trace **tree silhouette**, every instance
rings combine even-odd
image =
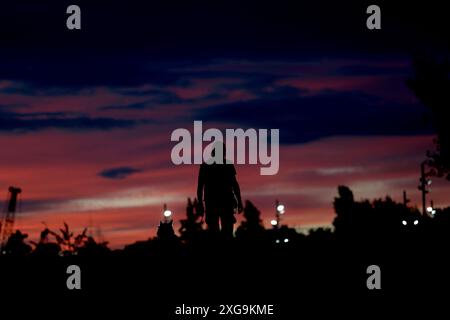
[[[335,231],[338,236],[349,236],[356,232],[361,224],[363,224],[362,220],[364,213],[367,213],[370,209],[370,203],[366,202],[364,204],[355,202],[353,193],[348,186],[338,186],[338,193],[339,197],[336,197],[333,204],[336,216],[333,222],[334,228],[335,226]]]
[[[199,205],[197,199],[195,198],[193,203],[189,197],[186,209],[186,219],[180,220],[181,226],[179,230],[180,234],[180,239],[187,242],[191,241],[196,239],[199,233],[203,231],[203,222],[202,217],[203,217],[201,209],[199,209]]]
[[[320,227],[312,230],[308,233],[308,238],[310,241],[314,241],[316,243],[328,243],[333,240],[333,234],[331,230],[332,229]]]
[[[108,242],[104,241],[100,242],[97,242],[93,237],[89,236],[88,236],[81,247],[77,248],[77,253],[81,256],[83,256],[96,257],[108,254],[111,251],[108,247]]]
[[[92,237],[87,237],[87,227],[82,232],[75,236],[73,232],[71,232],[67,223],[64,223],[64,228],[59,229],[59,232],[52,231],[47,227],[41,231],[39,240],[38,242],[30,241],[31,244],[35,246],[33,254],[38,256],[49,257],[60,255],[67,256],[78,254],[85,256],[96,256],[103,255],[110,252],[108,246],[108,242],[98,242]]]
[[[389,197],[382,199],[378,199],[371,202],[367,200],[359,201],[354,200],[353,192],[347,186],[339,186],[338,191],[339,197],[335,198],[334,205],[336,216],[333,222],[336,236],[342,239],[350,239],[353,241],[360,239],[370,241],[382,240],[391,241],[396,237],[403,237],[407,235],[416,235],[419,231],[423,229],[424,219],[416,208],[410,208],[401,203],[397,203]]]
[[[61,247],[61,253],[64,255],[70,255],[76,252],[83,246],[84,242],[87,238],[86,231],[87,233],[87,227],[79,234],[75,236],[73,232],[70,231],[68,224],[64,222],[64,228],[59,228],[59,233],[49,230],[47,234],[54,236],[58,245]]]
[[[51,257],[56,256],[60,253],[61,249],[61,248],[57,243],[49,241],[49,237],[50,231],[47,225],[45,229],[41,231],[39,240],[38,242],[32,241],[29,242],[36,247],[34,249],[32,253],[32,254],[36,256],[47,257]]]
[[[256,240],[260,239],[264,236],[265,230],[264,226],[262,225],[262,221],[260,217],[261,213],[253,204],[253,203],[247,200],[245,203],[245,206],[243,216],[245,219],[237,229],[236,232],[236,236],[238,239],[247,241],[252,240]]]
[[[178,240],[178,238],[175,234],[173,227],[173,221],[168,221],[170,222],[161,221],[158,227],[157,236],[157,240],[164,242],[171,242],[175,240]]]
[[[429,239],[435,243],[445,243],[445,244],[449,243],[450,237],[450,207],[440,209],[436,209],[436,212],[432,220],[434,222],[431,226],[431,232],[430,230],[431,239]]]
[[[437,139],[434,140],[436,146],[436,150],[427,152],[428,159],[428,164],[432,169],[431,174],[450,180],[450,106],[450,61],[439,62],[434,59],[417,59],[414,64],[415,73],[414,77],[408,80],[407,83],[421,102],[431,110],[433,118],[433,124],[437,131]]]
[[[25,240],[28,236],[28,234],[24,234],[20,231],[16,229],[15,233],[11,234],[6,243],[4,247],[2,248],[3,254],[15,256],[23,256],[27,255],[31,252],[32,248],[31,246],[25,243]]]
[[[159,225],[156,237],[126,245],[124,249],[111,251],[105,242],[98,243],[94,238],[86,236],[87,228],[78,234],[71,231],[67,223],[64,223],[64,227],[55,232],[46,227],[41,233],[38,242],[29,241],[34,245],[34,249],[24,240],[29,236],[18,230],[12,234],[3,248],[3,257],[13,256],[20,257],[25,256],[50,258],[59,256],[68,257],[75,255],[79,257],[130,256],[141,257],[176,258],[185,257],[200,258],[205,256],[205,252],[216,258],[239,256],[246,257],[252,254],[256,257],[264,253],[287,255],[295,256],[299,251],[311,252],[318,248],[322,250],[337,248],[342,243],[348,248],[364,244],[375,250],[379,248],[383,250],[393,248],[400,251],[404,248],[415,248],[423,244],[434,246],[443,243],[448,243],[450,226],[450,208],[436,208],[433,217],[423,216],[417,209],[396,202],[389,197],[372,200],[356,200],[351,189],[346,186],[338,186],[338,195],[334,200],[335,218],[333,222],[334,230],[320,228],[311,231],[306,235],[284,225],[280,227],[265,229],[262,223],[260,212],[251,201],[246,201],[242,221],[236,232],[237,241],[218,243],[202,227],[201,213],[197,208],[197,201],[187,200],[186,219],[181,220],[180,232],[184,241],[175,234],[172,220],[164,219]]]

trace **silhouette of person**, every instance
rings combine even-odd
[[[236,171],[234,165],[226,159],[225,145],[221,142],[215,144],[211,153],[212,157],[216,159],[216,153],[218,158],[223,160],[221,162],[208,160],[200,166],[198,179],[197,198],[199,202],[199,208],[201,216],[205,211],[205,221],[211,233],[216,234],[222,234],[223,238],[228,239],[233,238],[233,226],[236,221],[234,214],[237,207],[238,213],[242,213],[243,209],[239,185],[236,178]],[[204,200],[205,206],[202,205]]]

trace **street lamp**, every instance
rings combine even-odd
[[[173,213],[169,210],[165,210],[163,214],[165,216],[163,217],[170,218],[172,214]]]
[[[165,223],[169,223],[171,221],[172,215],[172,211],[167,209],[167,205],[165,204],[164,203],[163,211],[164,221]]]
[[[431,203],[429,207],[426,208],[428,209],[426,209],[428,213],[434,216],[436,214],[436,210],[434,209],[434,205],[432,200],[431,199]]]
[[[286,213],[285,212],[285,206],[282,204],[278,204],[276,208],[277,212],[277,213],[282,214]]]
[[[285,205],[278,202],[280,201],[276,200],[275,207],[276,220],[272,220],[271,223],[274,228],[279,228],[280,226],[281,215],[284,215],[285,213]]]

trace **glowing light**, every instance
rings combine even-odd
[[[427,212],[432,213],[433,212],[433,208],[430,206],[431,207],[427,207]]]
[[[284,243],[288,243],[289,241],[288,237],[287,239],[286,237],[284,240]]]
[[[163,214],[165,216],[163,217],[170,218],[172,216],[172,212],[169,210],[165,210]]]
[[[271,224],[272,226],[276,226],[278,224],[277,220],[273,219],[275,220],[271,220]]]
[[[285,210],[285,206],[283,204],[279,204],[276,209],[279,214],[284,214]]]
[[[402,223],[405,227],[407,225],[407,221],[405,220],[403,220]]]
[[[414,225],[418,225],[419,221],[416,219],[415,221],[414,219],[414,223],[413,221]]]
[[[276,243],[280,243],[280,240],[278,239],[276,239]]]

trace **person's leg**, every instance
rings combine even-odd
[[[220,230],[219,223],[219,216],[217,208],[209,206],[206,207],[205,217],[205,221],[207,225],[208,229],[211,234],[218,234]]]
[[[234,212],[233,209],[229,210],[224,209],[226,210],[222,210],[220,217],[221,217],[221,233],[223,238],[227,240],[232,239],[233,237],[233,227],[236,220],[234,216]]]

